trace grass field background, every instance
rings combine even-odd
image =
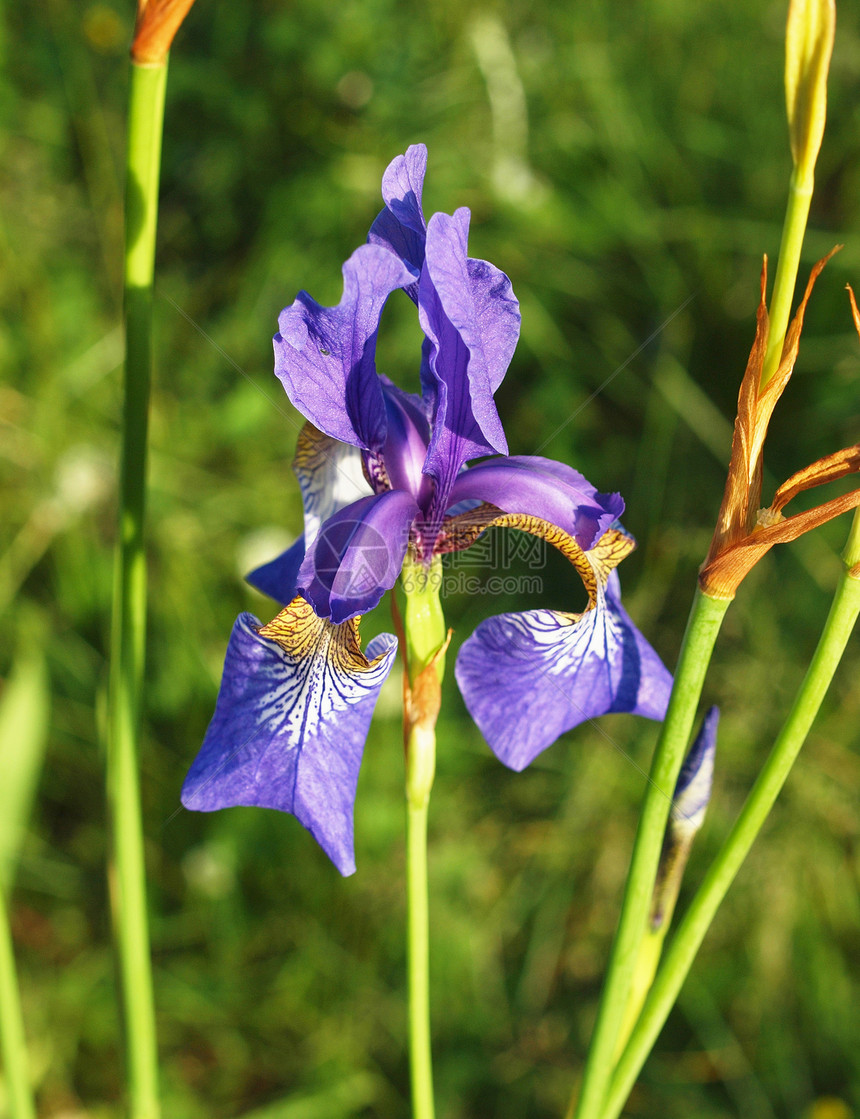
[[[340,267],[379,210],[382,169],[413,141],[429,145],[425,211],[472,207],[471,251],[507,271],[523,308],[522,340],[497,400],[513,454],[541,453],[576,465],[601,490],[621,490],[638,549],[621,570],[627,608],[671,667],[722,494],[737,389],[752,338],[762,253],[776,257],[790,165],[782,95],[784,4],[669,1],[412,5],[401,1],[197,3],[175,43],[169,78],[158,250],[149,514],[150,620],[143,784],[165,1114],[168,1119],[400,1119],[407,1116],[402,767],[396,678],[382,697],[365,754],[356,807],[357,875],[343,881],[295,819],[250,808],[203,816],[178,810],[179,788],[211,716],[230,624],[242,608],[269,620],[275,606],[244,584],[242,574],[289,543],[302,528],[298,490],[289,467],[300,421],[271,372],[277,314],[302,287],[327,304],[340,299]],[[47,744],[14,871],[12,918],[40,1115],[54,1119],[119,1119],[124,1085],[109,925],[102,737],[120,407],[122,168],[131,4],[53,0],[0,13],[0,300],[4,314],[0,395],[0,670],[24,697],[0,747],[11,760]],[[656,726],[617,715],[567,735],[520,776],[503,769],[468,719],[451,676],[447,682],[431,820],[432,972],[439,1119],[547,1119],[561,1115],[586,1050]],[[703,947],[697,966],[630,1103],[630,1116],[847,1119],[860,1111],[860,647],[855,637],[798,767]],[[855,7],[841,4],[830,88],[830,111],[802,271],[838,241],[846,245],[818,281],[795,376],[771,428],[764,492],[816,457],[860,439],[860,353],[843,285],[860,282],[860,27]],[[725,836],[780,724],[824,621],[848,524],[846,519],[768,557],[745,583],[726,621],[703,699],[723,709],[714,799],[687,873],[688,892]],[[554,563],[529,601],[455,594],[447,604],[456,647],[483,617],[519,606],[578,606],[576,579]],[[420,337],[405,299],[384,312],[379,365],[404,387],[416,383]],[[366,634],[391,626],[384,606],[367,623]]]

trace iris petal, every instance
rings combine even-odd
[[[417,277],[424,263],[426,232],[426,224],[421,205],[423,182],[427,161],[427,150],[424,144],[410,146],[404,155],[399,155],[390,163],[383,176],[382,193],[386,206],[373,222],[368,237],[369,242],[387,248],[414,269]],[[404,288],[415,303],[419,297],[417,281]]]
[[[444,509],[451,486],[464,462],[481,455],[507,452],[507,445],[493,396],[503,377],[519,336],[519,308],[506,276],[483,261],[469,261],[466,255],[469,213],[463,208],[452,215],[435,213],[428,224],[425,266],[419,284],[419,317],[430,344],[425,374],[435,381],[433,431],[424,471],[436,479],[440,514]]]
[[[619,494],[601,494],[578,472],[563,464],[537,456],[515,456],[494,459],[462,472],[455,481],[450,494],[451,504],[472,498],[490,503],[509,514],[529,514],[556,526],[573,537],[581,549],[587,550],[605,533],[624,510],[624,503]]]
[[[424,409],[424,403],[420,397],[405,392],[381,376],[387,415],[387,436],[382,455],[386,476],[391,488],[405,490],[411,493],[423,508],[426,504],[432,491],[432,481],[423,471],[430,434],[430,428]]]
[[[307,553],[299,573],[298,589],[313,605],[318,615],[339,623],[371,609],[379,602],[384,592],[392,587],[400,573],[408,544],[409,530],[420,509],[410,494],[404,491],[388,491],[380,495],[366,497],[341,510],[326,521]]]
[[[390,670],[396,650],[396,638],[386,633],[370,643],[366,655],[361,652],[356,620],[339,627],[316,617],[307,602],[298,598],[269,625],[261,628],[255,617],[242,613],[235,624],[226,655],[223,677],[214,715],[201,749],[183,785],[182,802],[186,808],[205,811],[240,805],[267,807],[292,813],[312,834],[342,875],[355,871],[353,843],[353,804],[365,739],[378,693]]]
[[[341,302],[333,308],[323,307],[302,291],[293,304],[280,313],[278,334],[274,336],[275,370],[294,406],[327,435],[358,447],[380,449],[385,437],[385,408],[375,366],[376,338],[382,309],[390,293],[415,281],[415,273],[398,257],[378,245],[364,245],[355,251],[343,266],[344,287]]]
[[[439,552],[462,550],[470,546],[488,529],[494,527],[508,527],[529,533],[547,541],[569,561],[581,577],[588,596],[588,609],[595,607],[615,568],[635,547],[635,541],[619,524],[611,528],[587,551],[581,548],[574,537],[552,523],[527,514],[501,514],[497,508],[486,503],[474,508],[450,517],[443,523],[437,544]]]
[[[301,535],[293,545],[274,559],[256,568],[245,577],[247,582],[256,589],[272,598],[282,606],[287,605],[295,596],[299,571],[305,555],[305,536]]]
[[[327,436],[308,421],[301,430],[292,467],[300,486],[304,510],[304,535],[281,555],[251,572],[246,578],[249,583],[285,606],[295,597],[298,574],[307,546],[315,539],[321,524],[333,514],[368,493],[370,488],[363,475],[361,453],[354,447]]]
[[[660,720],[664,717],[673,680],[657,655],[632,622],[612,589],[615,579],[606,592],[601,589],[596,607],[579,616],[547,609],[488,618],[461,647],[456,666],[456,678],[466,705],[492,750],[508,767],[520,771],[562,734],[589,719],[612,712],[626,712]]]

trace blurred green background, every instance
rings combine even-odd
[[[299,492],[289,469],[299,421],[270,372],[277,312],[304,287],[323,303],[340,299],[340,263],[363,239],[380,206],[379,179],[388,160],[419,139],[431,149],[424,209],[473,208],[471,251],[508,271],[523,308],[522,340],[498,399],[513,453],[541,453],[575,464],[601,489],[622,491],[640,548],[622,567],[626,606],[671,666],[722,493],[737,388],[752,338],[761,254],[776,255],[790,164],[782,100],[784,3],[661,0],[411,5],[400,0],[196,4],[174,46],[169,80],[158,253],[150,508],[151,604],[143,788],[166,1119],[397,1119],[408,1116],[404,1002],[402,768],[396,679],[382,697],[365,754],[356,812],[358,874],[343,881],[294,819],[258,809],[197,816],[178,809],[179,788],[212,712],[226,642],[236,612],[275,613],[241,578],[300,532]],[[120,1117],[123,1076],[109,928],[102,743],[120,397],[121,188],[131,3],[48,0],[42,5],[5,5],[0,18],[0,299],[6,323],[0,339],[0,583],[3,762],[6,830],[17,828],[9,793],[38,784],[15,875],[11,914],[41,1116],[63,1119]],[[431,822],[432,964],[439,1119],[542,1119],[561,1115],[587,1044],[656,727],[619,715],[567,735],[521,776],[504,771],[485,746],[448,679]],[[727,902],[628,1108],[630,1116],[844,1119],[860,1112],[860,686],[860,647],[855,638],[797,769]],[[803,270],[839,240],[846,244],[818,282],[792,387],[778,409],[768,446],[766,495],[793,470],[860,437],[860,352],[843,287],[860,281],[860,31],[856,6],[841,5],[829,98],[831,104]],[[728,830],[772,740],[822,626],[848,525],[845,519],[761,563],[730,610],[704,697],[723,709],[714,802],[686,874],[689,890]],[[405,298],[385,310],[379,365],[406,386],[415,380],[420,336]],[[524,604],[477,595],[448,602],[457,644],[482,617]],[[570,607],[576,579],[553,565],[541,602]],[[365,630],[390,626],[381,609]]]

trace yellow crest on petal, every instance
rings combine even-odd
[[[342,672],[363,672],[374,666],[382,657],[370,662],[362,651],[359,630],[360,618],[354,618],[338,625],[317,616],[308,602],[298,595],[269,623],[258,629],[260,636],[276,642],[288,653],[295,658],[308,659],[319,653],[320,649],[327,645],[326,657],[333,669]]]

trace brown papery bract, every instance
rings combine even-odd
[[[174,38],[194,0],[139,0],[135,32],[131,50],[132,59],[137,65],[154,66],[164,64]]]
[[[797,356],[805,311],[815,282],[827,262],[842,246],[837,246],[813,267],[805,292],[785,339],[780,362],[773,376],[763,386],[761,382],[768,337],[768,318],[765,300],[767,259],[763,264],[755,340],[740,389],[728,476],[717,525],[709,552],[698,579],[703,593],[716,599],[732,599],[744,576],[773,545],[790,541],[834,517],[860,505],[860,489],[800,514],[785,518],[781,511],[800,492],[860,471],[860,446],[853,446],[824,457],[793,475],[778,490],[770,507],[760,509],[763,447],[773,410],[791,376]],[[851,292],[852,314],[860,335],[860,315]]]

